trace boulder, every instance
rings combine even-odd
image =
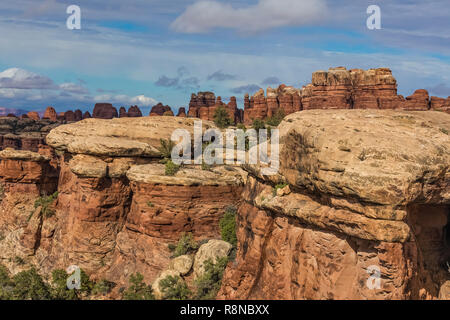
[[[183,255],[178,257],[177,257],[172,260],[171,261],[168,267],[169,270],[173,270],[177,272],[182,276],[184,276],[188,274],[192,268],[194,260],[193,256],[189,255]]]
[[[207,243],[202,245],[198,250],[195,256],[194,265],[194,274],[196,278],[197,278],[203,275],[205,270],[204,271],[205,262],[210,259],[214,263],[216,263],[218,259],[228,256],[233,246],[229,243],[221,240],[209,240]]]

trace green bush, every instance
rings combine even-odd
[[[233,247],[236,247],[237,243],[236,230],[236,208],[232,207],[230,207],[226,209],[224,216],[220,219],[219,224],[221,235],[222,240],[226,241],[233,245]]]
[[[239,123],[238,125],[237,123],[237,129],[240,129],[244,131],[245,132],[246,131],[246,127],[243,123]]]
[[[171,157],[172,149],[174,148],[175,144],[171,139],[160,139],[160,147],[158,147],[158,151],[160,152],[162,158],[163,158],[162,162],[164,163],[168,161]]]
[[[64,269],[57,269],[52,271],[52,285],[53,283],[52,291],[52,295],[53,299],[58,300],[78,300],[76,289],[71,290],[67,288],[67,280],[69,276]]]
[[[274,187],[273,192],[273,196],[276,196],[277,192],[278,189],[282,189],[286,187],[287,186],[289,185],[286,183],[281,183],[279,184],[278,184]]]
[[[104,279],[101,280],[95,283],[94,287],[93,285],[92,293],[95,295],[106,295],[111,292],[111,291],[116,285],[115,283]]]
[[[271,126],[274,127],[276,127],[281,123],[285,116],[285,114],[283,110],[279,109],[273,116],[266,119],[266,123]]]
[[[166,278],[162,279],[159,283],[160,289],[164,300],[187,300],[192,295],[186,284],[184,280],[179,276],[167,276]]]
[[[180,166],[172,162],[172,160],[167,160],[167,162],[165,164],[165,175],[169,176],[173,176],[179,171],[180,167]]]
[[[26,271],[23,271],[17,274],[13,278],[13,287],[11,292],[11,296],[13,300],[49,300],[52,298],[50,288],[44,281],[41,276],[37,272],[34,267]]]
[[[221,106],[217,107],[214,113],[214,122],[217,127],[222,129],[228,127],[233,124],[233,122],[231,118],[230,120],[229,114],[227,110],[224,106]]]
[[[153,300],[155,299],[152,288],[148,285],[143,282],[144,277],[141,273],[137,273],[130,276],[129,281],[131,285],[123,292],[122,299],[125,300]]]
[[[34,206],[35,210],[36,208],[41,207],[41,213],[40,213],[44,218],[48,218],[54,215],[55,214],[55,210],[51,208],[51,206],[58,196],[58,192],[56,192],[49,196],[42,196],[35,200]],[[31,218],[31,214],[29,218]]]
[[[263,121],[260,119],[254,119],[252,124],[253,130],[254,128],[257,132],[261,129],[265,129],[265,125],[264,121]]]
[[[188,253],[197,250],[199,247],[198,243],[194,240],[192,233],[182,233],[181,237],[178,242],[173,251],[173,256],[176,257],[187,254]],[[169,248],[170,250],[170,245]]]
[[[12,291],[14,286],[14,282],[12,280],[9,275],[8,269],[4,266],[0,264],[0,300],[11,300],[12,298]]]
[[[195,280],[196,294],[196,299],[205,300],[210,300],[215,299],[219,290],[220,290],[223,274],[228,262],[227,256],[222,258],[218,259],[215,265],[210,258],[205,263],[205,271],[203,275]]]

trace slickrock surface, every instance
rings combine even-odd
[[[143,117],[141,118],[117,118],[110,120],[88,119],[72,124],[61,126],[52,131],[46,138],[47,143],[55,149],[67,151],[74,154],[86,154],[102,156],[129,157],[135,156],[148,157],[158,157],[160,153],[157,149],[160,145],[160,139],[169,139],[173,131],[177,129],[188,129],[193,137],[193,131],[194,119],[187,119],[167,117],[156,118],[150,117]],[[213,124],[204,122],[204,129],[213,127]]]
[[[280,126],[280,170],[277,176],[265,177],[260,175],[258,166],[246,166],[249,176],[243,194],[244,202],[239,209],[237,234],[239,244],[236,263],[228,265],[219,297],[227,299],[421,299],[438,298],[441,286],[450,279],[450,273],[442,267],[444,262],[450,260],[450,252],[445,234],[449,224],[450,188],[450,115],[440,112],[409,112],[382,110],[311,110],[288,115]],[[370,289],[366,284],[369,278],[368,271],[373,265],[381,269],[381,289]],[[286,182],[290,187],[278,192],[274,185]]]

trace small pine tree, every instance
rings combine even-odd
[[[233,245],[233,247],[237,247],[236,225],[236,210],[234,207],[230,207],[226,209],[224,216],[220,219],[219,224],[222,240],[226,241]]]
[[[224,106],[220,106],[218,107],[217,107],[214,113],[214,122],[218,128],[222,128],[220,129],[226,128],[233,124],[233,122],[231,118],[230,120],[229,114],[227,110]]]
[[[125,290],[122,297],[123,300],[153,300],[155,299],[152,288],[148,285],[143,282],[144,278],[141,273],[131,274],[129,279],[130,287]]]
[[[184,280],[179,276],[167,276],[166,278],[162,279],[159,283],[163,297],[163,299],[168,300],[185,300],[190,297],[191,293],[186,284]]]
[[[219,259],[214,264],[210,258],[205,263],[205,267],[203,275],[195,280],[196,294],[196,298],[200,300],[211,300],[216,298],[217,294],[220,289],[222,281],[223,273],[228,263],[228,257],[223,257]]]

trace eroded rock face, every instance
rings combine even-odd
[[[245,174],[240,168],[225,166],[202,170],[200,166],[186,166],[170,177],[165,175],[164,165],[159,163],[160,157],[159,151],[152,152],[160,145],[160,138],[169,138],[174,129],[183,128],[193,131],[193,119],[166,117],[159,119],[147,117],[143,118],[91,119],[57,127],[47,138],[49,145],[57,149],[59,174],[54,177],[52,192],[58,190],[58,198],[54,201],[55,215],[45,219],[38,218],[26,220],[25,216],[40,217],[39,211],[32,214],[33,203],[43,189],[42,178],[49,176],[46,168],[55,169],[50,164],[50,158],[36,153],[8,149],[0,153],[5,159],[0,162],[1,179],[5,183],[6,201],[1,203],[0,210],[9,210],[3,221],[8,228],[6,243],[0,240],[0,247],[5,249],[5,255],[15,255],[20,248],[25,255],[27,265],[37,265],[43,274],[48,274],[54,269],[76,264],[96,279],[106,278],[118,284],[113,297],[119,297],[118,289],[127,285],[130,274],[137,272],[144,274],[146,283],[152,283],[170,264],[172,253],[167,245],[177,243],[183,233],[191,232],[197,240],[220,238],[219,221],[228,206],[238,205]],[[22,193],[26,192],[29,198],[18,198],[10,192]],[[183,275],[183,265],[170,267]],[[32,206],[16,206],[21,201],[28,201]],[[204,130],[213,125],[204,121]],[[20,270],[13,263],[10,270]],[[9,182],[14,188],[6,187]]]
[[[11,148],[31,151],[36,152],[44,148],[43,144],[45,144],[45,137],[49,131],[59,125],[60,123],[47,119],[43,119],[38,121],[28,118],[24,119],[9,117],[0,117],[0,149]]]
[[[93,118],[104,119],[109,119],[116,118],[118,117],[118,113],[116,108],[111,105],[113,104],[105,103],[98,103],[96,104],[95,104],[92,116]]]
[[[239,208],[237,233],[239,245],[236,262],[227,268],[220,295],[224,299],[425,299],[438,298],[441,286],[450,279],[450,274],[442,266],[450,257],[445,235],[449,220],[450,192],[450,141],[447,134],[450,123],[450,117],[441,112],[415,112],[356,110],[315,111],[311,110],[289,115],[280,126],[280,169],[278,175],[262,177],[259,166],[246,166],[250,174],[243,193],[244,204]],[[380,289],[366,285],[374,266],[381,271]],[[274,186],[283,182],[289,184],[289,190],[278,191]]]
[[[138,106],[130,106],[127,113],[128,117],[142,117],[142,113]]]
[[[213,121],[215,112],[218,107],[224,107],[228,111],[229,117],[233,122],[237,123],[242,122],[241,115],[237,107],[236,98],[231,96],[229,104],[225,104],[220,96],[216,98],[215,94],[211,92],[199,92],[196,94],[192,94],[189,106],[188,117],[194,117],[199,118],[205,120]]]
[[[152,116],[158,116],[169,115],[173,116],[173,113],[170,107],[171,106],[165,106],[161,103],[156,104],[158,105],[153,106],[151,110],[149,115]]]

